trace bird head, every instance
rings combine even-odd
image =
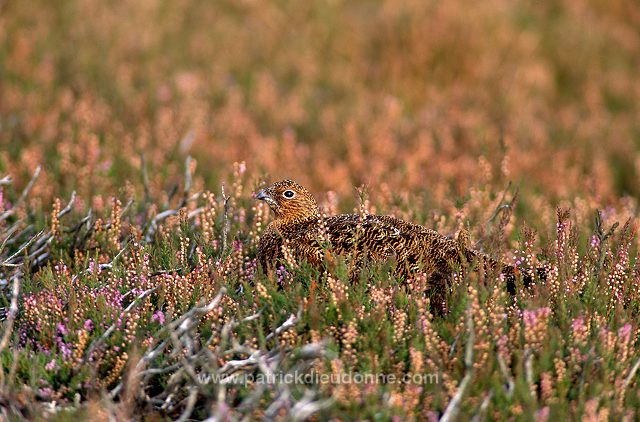
[[[281,220],[284,222],[297,222],[319,217],[320,214],[318,206],[311,193],[302,186],[290,180],[285,180],[275,183],[259,191],[255,196],[256,199],[265,201],[273,211],[277,220]]]

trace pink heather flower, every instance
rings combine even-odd
[[[536,319],[537,321],[537,316],[535,311],[528,310],[524,310],[523,313],[523,319],[525,323],[525,326],[529,327],[535,325]]]
[[[64,324],[60,323],[57,328],[58,328],[58,332],[62,335],[66,335],[67,333],[66,326],[65,328]]]
[[[165,317],[163,312],[160,310],[157,311],[157,312],[153,314],[152,319],[152,321],[158,321],[158,323],[162,325],[165,321]]]
[[[287,278],[288,278],[289,274],[285,267],[284,266],[280,266],[276,271],[276,273],[278,277],[278,283],[281,287],[282,286],[284,285]]]
[[[112,160],[106,160],[101,163],[100,162],[100,167],[102,170],[103,171],[107,171],[111,168],[112,164]]]
[[[70,358],[72,354],[72,351],[70,347],[65,343],[61,341],[59,345],[59,347],[65,360]]]
[[[550,413],[550,409],[547,405],[537,411],[535,415],[536,422],[537,421],[547,421],[549,418]]]
[[[52,396],[54,391],[53,390],[53,389],[49,387],[44,387],[46,388],[41,388],[39,392],[41,396],[46,398]]]
[[[534,326],[537,322],[539,318],[543,318],[548,316],[552,313],[549,307],[545,307],[534,310],[524,310],[523,315],[524,322],[527,327]]]
[[[625,343],[629,341],[631,334],[631,324],[627,323],[622,327],[618,330],[618,337]]]
[[[591,247],[594,248],[599,247],[600,243],[600,239],[596,236],[594,234],[591,238]]]
[[[93,329],[93,323],[91,319],[87,319],[84,323],[84,326],[85,330],[90,331]]]
[[[426,417],[427,415],[427,420],[430,422],[438,421],[439,418],[438,417],[437,413],[431,410],[432,411],[428,411]]]
[[[46,364],[45,368],[47,371],[51,371],[57,368],[57,364],[55,360],[56,359],[52,359],[49,363]]]
[[[572,329],[574,332],[579,331],[581,331],[585,329],[584,319],[583,317],[579,317],[579,318],[574,319],[572,323]]]

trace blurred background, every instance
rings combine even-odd
[[[482,1],[361,1],[147,0],[115,0],[5,1],[0,2],[0,172],[12,175],[18,186],[26,184],[38,164],[44,168],[34,196],[48,208],[54,198],[75,189],[85,203],[141,183],[145,167],[151,195],[159,195],[183,176],[186,155],[196,159],[195,186],[214,190],[233,173],[233,163],[255,180],[289,177],[308,185],[315,192],[335,191],[339,197],[353,197],[354,185],[367,184],[372,195],[382,191],[405,195],[427,195],[435,205],[442,204],[486,190],[497,196],[512,180],[525,204],[556,205],[579,198],[588,208],[623,202],[632,210],[640,191],[640,81],[640,3],[634,0]]]

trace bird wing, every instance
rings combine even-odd
[[[325,222],[330,239],[332,247],[337,253],[353,253],[366,251],[367,254],[376,259],[386,259],[397,254],[411,237],[411,233],[387,218],[374,215],[361,216],[354,214],[345,214],[327,218]]]

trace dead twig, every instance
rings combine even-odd
[[[496,354],[499,365],[500,370],[506,381],[506,394],[508,399],[512,398],[515,387],[515,382],[509,371],[505,361],[499,354]]]
[[[171,333],[175,331],[177,336],[181,335],[186,331],[191,328],[191,321],[196,317],[207,314],[217,306],[226,292],[226,288],[222,288],[211,302],[203,306],[198,306],[193,308],[175,320],[165,325],[152,336],[153,340],[137,364],[135,370],[140,371],[149,362],[156,358],[169,344],[169,339],[159,340],[167,333]],[[118,394],[122,387],[122,383],[120,383],[110,392],[109,396],[113,398]],[[158,289],[156,288],[150,290]]]
[[[472,417],[471,422],[480,422],[485,420],[486,418],[486,413],[490,402],[493,396],[493,391],[489,391],[485,396],[481,404],[477,414]]]
[[[483,234],[475,244],[475,248],[481,248],[482,245],[486,243],[488,239],[499,237],[502,227],[505,216],[500,220],[498,229],[494,234],[494,227],[493,229],[494,220],[503,212],[509,213],[508,218],[512,212],[518,196],[518,189],[516,189],[510,201],[505,202],[507,192],[511,189],[512,183],[510,180],[507,186],[501,194],[498,204],[491,215],[487,220],[484,226]]]
[[[39,233],[32,237],[26,242],[22,245],[20,247],[17,251],[5,260],[5,262],[0,264],[2,266],[18,266],[19,264],[13,263],[14,259],[19,256],[30,246],[34,243],[43,235],[44,231],[40,231]]]
[[[115,331],[118,324],[114,323],[103,333],[101,337],[92,342],[85,353],[81,361],[75,366],[74,370],[78,370],[80,366],[85,364],[90,357],[97,348],[100,345],[106,341],[111,334]],[[144,291],[125,308],[121,313],[118,320],[121,320],[133,310],[139,303],[158,289],[158,286]]]
[[[108,263],[99,264],[98,266],[99,270],[112,270],[113,266],[116,262],[122,255],[127,248],[128,248],[129,242],[125,242],[125,244],[121,250],[116,254],[112,260]],[[77,278],[86,273],[90,272],[89,267],[75,274],[72,278],[72,282],[76,282]]]
[[[473,376],[473,350],[475,337],[473,323],[473,319],[470,310],[467,310],[467,324],[468,338],[465,350],[465,374],[455,394],[447,406],[443,415],[440,420],[440,422],[447,422],[455,420],[460,411],[460,405]]]
[[[11,297],[10,307],[9,308],[6,319],[4,322],[4,330],[2,337],[0,341],[0,353],[2,353],[8,344],[11,333],[12,333],[15,320],[18,310],[18,297],[20,288],[19,277],[13,277]]]
[[[147,168],[146,161],[144,153],[141,153],[140,156],[142,172],[142,179],[144,191],[144,204],[148,204],[150,199],[149,180]]]
[[[15,210],[19,208],[24,202],[38,179],[40,175],[41,171],[41,166],[37,166],[32,177],[18,199],[10,210],[5,211],[4,213],[0,214],[0,221],[3,221],[15,214]]]
[[[615,222],[608,230],[604,230],[603,224],[602,214],[602,210],[596,210],[595,217],[595,234],[599,241],[599,255],[596,270],[594,274],[599,279],[601,274],[605,259],[606,255],[606,249],[605,245],[608,239],[612,236],[619,225],[619,222]]]
[[[152,243],[159,224],[161,222],[167,218],[178,214],[179,210],[184,207],[180,207],[176,209],[171,209],[163,211],[155,216],[151,221],[146,231],[145,236],[145,243]],[[196,216],[204,211],[206,207],[201,207],[194,210],[190,211],[187,216],[190,219]],[[201,193],[198,192],[187,199],[187,203],[196,200],[200,197]]]
[[[318,401],[313,400],[314,395],[310,390],[306,390],[303,397],[291,408],[291,420],[296,421],[304,421],[309,420],[310,417],[316,413],[331,406],[334,401],[332,398]]]
[[[187,156],[185,163],[185,183],[182,200],[178,208],[183,208],[187,204],[192,184],[192,179],[191,164],[193,160],[191,156]]]
[[[189,395],[187,399],[187,404],[184,410],[180,416],[177,420],[177,422],[183,422],[189,419],[194,409],[195,405],[197,401],[198,393],[198,388],[192,385],[189,389]]]
[[[505,189],[502,191],[500,201],[499,199],[498,205],[490,217],[486,221],[485,225],[488,226],[492,223],[500,212],[505,208],[509,208],[511,201],[507,203],[504,203],[505,198],[507,193],[510,189],[512,185],[512,181],[509,181]]]
[[[529,387],[532,399],[536,399],[535,385],[533,381],[533,369],[534,353],[529,349],[525,349],[525,378]]]
[[[61,218],[67,214],[71,211],[76,199],[76,191],[72,191],[71,197],[64,209],[61,210],[58,214],[58,218]]]
[[[230,229],[229,224],[228,218],[229,204],[230,197],[225,194],[224,184],[222,184],[221,190],[223,201],[224,206],[223,213],[223,226],[222,249],[224,255],[227,250],[228,238],[228,234]]]
[[[635,376],[635,375],[640,367],[640,358],[638,359],[637,359],[633,366],[630,370],[628,375],[627,376],[624,381],[623,388],[623,392],[625,392],[627,388],[628,388]]]
[[[299,315],[297,316],[293,314],[290,314],[290,315],[286,321],[273,332],[268,335],[264,338],[268,341],[275,337],[281,333],[295,326],[295,325],[299,319]]]

